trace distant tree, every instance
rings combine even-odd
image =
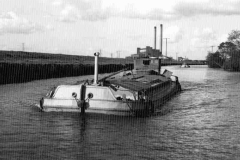
[[[222,53],[228,53],[234,51],[238,50],[237,49],[237,45],[233,44],[235,43],[229,42],[222,42],[218,47],[219,51]]]
[[[208,66],[211,68],[222,68],[225,61],[226,60],[222,57],[220,52],[218,51],[214,53],[208,52],[208,54],[206,59],[208,62]]]
[[[207,58],[209,67],[215,68],[219,68],[219,67],[223,68],[227,70],[238,71],[240,71],[240,31],[238,30],[232,30],[230,34],[229,32],[228,39],[228,41],[220,43],[220,44],[218,47],[218,51],[214,53],[208,53],[208,54]]]
[[[240,30],[232,30],[230,34],[229,32],[228,39],[228,41],[233,43],[239,47],[240,47]]]

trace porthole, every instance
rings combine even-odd
[[[88,95],[88,99],[89,99],[93,98],[93,94],[92,93],[88,93],[87,97]]]

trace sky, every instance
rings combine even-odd
[[[148,46],[154,47],[154,26],[157,26],[157,50],[160,46],[160,24],[163,24],[163,38],[169,38],[167,42],[167,54],[166,51],[166,40],[163,41],[163,54],[175,58],[180,56],[195,60],[200,60],[205,59],[209,51],[216,51],[219,44],[227,40],[228,34],[233,30],[240,30],[240,0],[166,0],[117,0],[19,0],[0,0],[0,50],[7,50],[52,53],[57,53],[75,55],[87,55],[91,56],[96,52],[101,50],[102,56],[107,57],[116,57],[118,52],[122,58],[136,53],[137,47],[144,48]]]

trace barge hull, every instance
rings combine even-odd
[[[114,110],[98,109],[92,109],[88,108],[90,109],[85,110],[85,113],[89,113],[104,114],[112,115],[127,116],[131,116],[134,114],[128,110],[128,111],[121,110],[123,111],[118,110]],[[39,104],[34,105],[40,110],[38,111],[47,112],[71,112],[75,113],[73,112],[81,113],[81,109],[79,108],[70,108],[54,107],[50,107],[44,108],[42,109]]]
[[[87,103],[86,101],[86,106],[85,113],[96,113],[105,114],[124,115],[133,115],[141,113],[142,114],[148,113],[148,103],[145,102],[143,103],[131,101],[125,101],[111,100],[113,101],[107,100],[102,100],[90,99]],[[37,106],[41,111],[46,112],[80,112],[81,114],[81,108],[77,106],[77,103],[72,103],[75,101],[71,100],[60,100],[61,104],[65,104],[65,105],[63,106],[59,104],[57,106],[54,99],[44,99],[42,105],[37,105]],[[75,104],[73,105],[66,105],[66,104]]]
[[[132,116],[133,115],[148,115],[155,112],[155,110],[159,108],[164,103],[168,100],[174,95],[180,91],[181,86],[176,83],[171,83],[170,86],[163,89],[159,92],[154,94],[154,99],[151,99],[151,103],[147,102],[142,102],[136,101],[138,102],[130,101],[121,101],[113,100],[115,101],[107,100],[102,100],[90,99],[87,103],[86,101],[87,105],[85,112],[86,113],[111,114],[110,115]],[[81,108],[77,106],[77,104],[75,100],[61,100],[61,104],[66,104],[63,106],[54,104],[54,99],[44,99],[45,104],[44,102],[42,106],[41,106],[37,104],[37,106],[41,111],[46,112],[77,112],[81,113]],[[51,106],[52,101],[55,107]],[[65,105],[68,104],[70,105]]]

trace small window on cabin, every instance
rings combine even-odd
[[[143,60],[143,64],[145,65],[149,65],[150,64],[150,60]]]

